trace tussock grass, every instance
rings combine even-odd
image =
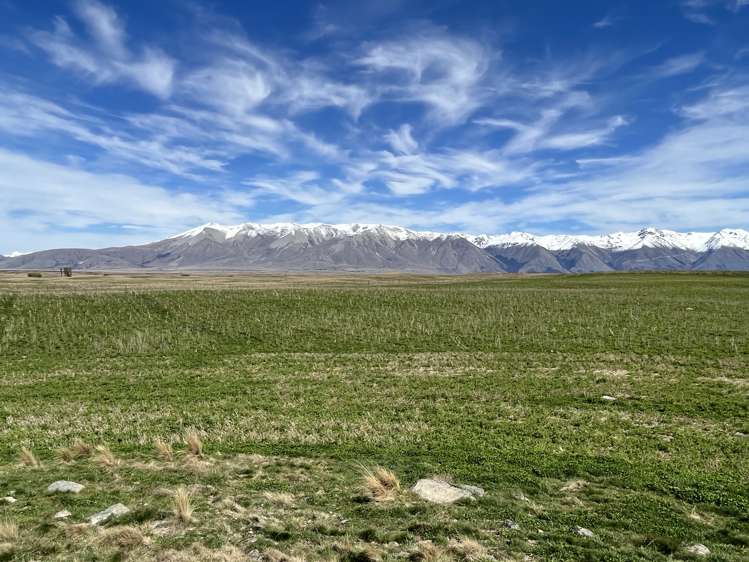
[[[195,543],[185,550],[170,550],[160,553],[155,557],[148,557],[143,560],[150,562],[152,561],[157,562],[251,562],[251,559],[239,548],[232,546],[225,546],[220,548],[214,549],[209,548],[199,543]]]
[[[59,449],[58,453],[61,459],[66,462],[72,462],[79,459],[88,457],[92,455],[95,448],[80,439],[76,438],[70,446],[66,448]]]
[[[169,462],[173,461],[174,457],[172,448],[171,444],[167,442],[160,438],[156,438],[154,441],[154,447],[159,458],[164,461]]]
[[[373,501],[380,502],[394,501],[401,491],[400,481],[395,473],[383,467],[377,467],[372,470],[362,466],[362,491],[365,497]]]
[[[289,555],[277,549],[273,548],[269,548],[263,552],[264,558],[269,562],[305,562],[305,559],[295,556]]]
[[[18,526],[15,522],[8,520],[0,520],[0,542],[6,542],[13,543],[19,540],[19,530]]]
[[[409,555],[409,559],[415,562],[451,562],[453,559],[447,550],[438,545],[434,544],[431,540],[419,541],[416,546]]]
[[[486,547],[485,547],[476,540],[468,538],[462,538],[460,539],[450,541],[448,548],[450,552],[460,560],[467,562],[475,562],[489,558],[489,553]]]
[[[203,444],[200,436],[197,431],[193,430],[188,430],[185,435],[185,442],[188,448],[190,454],[196,457],[203,457]]]
[[[64,532],[67,537],[72,539],[76,539],[84,536],[90,534],[93,530],[92,526],[87,523],[74,523],[65,525]]]
[[[263,494],[264,498],[273,503],[287,507],[293,506],[295,502],[295,498],[293,494],[286,492],[264,492]]]
[[[186,487],[180,486],[175,491],[173,497],[173,511],[175,516],[180,522],[187,523],[193,522],[193,508],[191,502],[191,497],[190,493]]]
[[[40,468],[40,463],[35,455],[32,450],[26,447],[22,447],[20,454],[20,460],[21,464],[27,467],[32,468]]]
[[[116,457],[108,447],[104,445],[99,445],[95,447],[96,453],[95,460],[100,466],[111,469],[117,468],[121,465],[122,461]]]
[[[148,539],[139,528],[132,526],[115,526],[103,530],[98,539],[101,544],[115,546],[124,549],[131,549],[150,543]]]

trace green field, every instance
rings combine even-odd
[[[619,274],[539,277],[255,276],[83,276],[35,279],[0,274],[0,498],[13,494],[15,503],[0,502],[0,560],[408,560],[660,560],[689,558],[688,546],[700,542],[710,549],[709,561],[749,559],[749,274]],[[485,488],[486,497],[447,506],[428,504],[408,491],[417,479],[436,475]],[[371,501],[361,487],[362,472],[381,465],[399,476],[402,490],[389,501]],[[100,527],[80,525],[93,513],[121,501],[131,513]],[[180,521],[173,512],[173,494],[180,485],[188,487],[194,512],[193,521]],[[86,485],[79,495],[46,494],[47,485],[62,478]],[[111,448],[116,462],[99,453],[63,451],[76,440]],[[204,456],[190,455],[182,440],[194,430],[204,443]],[[158,438],[173,445],[174,459],[159,458],[152,443]],[[41,461],[37,468],[18,461],[23,446]],[[593,531],[593,538],[573,533],[576,525]],[[62,508],[72,512],[67,520],[52,519]]]

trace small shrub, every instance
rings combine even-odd
[[[29,272],[28,274],[27,272],[27,277],[34,278],[43,278],[42,273],[38,272]]]

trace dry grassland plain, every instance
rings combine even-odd
[[[621,274],[562,276],[273,275],[77,274],[71,279],[0,273],[0,560],[224,560],[356,560],[563,560],[622,561],[703,558],[694,544],[707,546],[709,560],[737,561],[749,558],[749,275],[734,274]],[[419,478],[435,476],[486,489],[486,496],[449,505],[429,504],[408,490]],[[120,502],[130,511],[95,527],[86,523],[91,515]],[[48,484],[68,479],[86,486],[79,494],[47,493]]]

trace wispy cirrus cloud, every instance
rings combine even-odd
[[[79,0],[73,4],[75,15],[84,26],[92,40],[92,44],[88,44],[74,32],[67,21],[61,17],[56,17],[52,31],[33,30],[28,33],[29,42],[44,51],[57,66],[68,69],[102,83],[125,82],[161,98],[168,98],[171,94],[176,62],[157,47],[143,46],[138,53],[133,53],[126,44],[127,36],[123,23],[112,8],[95,0]]]
[[[698,52],[682,55],[670,58],[653,68],[651,72],[652,76],[659,78],[667,78],[693,72],[705,62],[705,53],[699,50]]]
[[[488,93],[484,79],[493,61],[502,56],[500,51],[489,52],[478,42],[465,38],[451,37],[438,30],[429,29],[408,34],[408,38],[394,39],[370,44],[365,47],[363,54],[354,62],[382,80],[377,90],[381,99],[422,104],[427,107],[433,120],[449,125],[457,123],[467,118],[486,101]]]

